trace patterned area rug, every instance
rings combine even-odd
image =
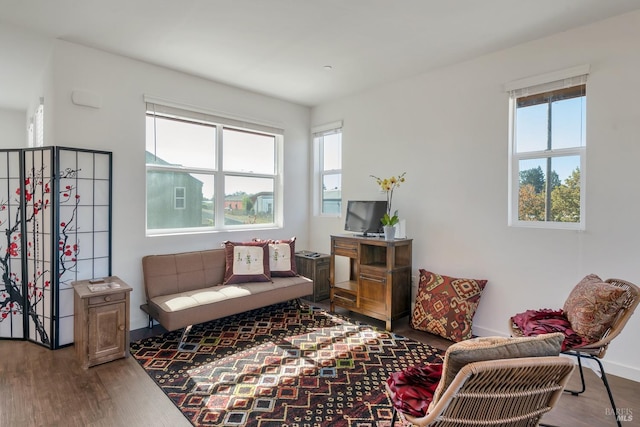
[[[279,426],[302,427],[329,426],[389,426],[392,414],[390,402],[384,390],[384,383],[390,373],[412,365],[440,361],[443,353],[437,349],[374,327],[306,305],[301,309],[292,301],[193,326],[188,341],[194,344],[194,352],[177,352],[181,330],[131,343],[131,352],[134,357],[194,426]]]

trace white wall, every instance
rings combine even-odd
[[[25,148],[27,145],[27,126],[26,111],[0,108],[0,148]]]
[[[617,277],[639,283],[640,231],[637,163],[640,158],[640,106],[637,102],[640,70],[640,13],[635,12],[384,86],[312,109],[312,125],[343,119],[343,200],[383,198],[369,175],[388,176],[407,171],[407,182],[395,192],[393,206],[407,222],[407,234],[414,239],[414,274],[421,268],[452,276],[489,279],[474,321],[474,332],[479,335],[508,335],[507,320],[513,314],[532,308],[560,308],[571,289],[585,275],[593,272],[604,278]],[[509,228],[507,224],[508,95],[502,91],[502,84],[518,79],[587,63],[592,66],[587,88],[587,143],[586,232]],[[607,371],[640,382],[640,341],[636,340],[640,317],[637,312],[619,338],[615,339],[605,359]],[[329,251],[329,234],[343,232],[343,219],[311,218],[310,237],[314,251]]]
[[[298,237],[297,247],[303,248],[307,244],[308,194],[307,162],[298,160],[309,157],[309,108],[301,106],[197,78],[192,76],[62,41],[56,41],[52,61],[52,79],[45,79],[45,121],[52,128],[46,128],[47,145],[78,147],[112,151],[114,171],[113,193],[113,273],[133,286],[131,306],[131,328],[135,329],[146,326],[146,317],[138,308],[145,298],[142,282],[141,259],[146,254],[167,253],[220,247],[224,240],[238,241],[254,238],[281,238]],[[206,109],[215,113],[275,124],[285,130],[284,165],[284,228],[257,232],[222,232],[183,236],[145,237],[145,111],[144,94]],[[71,92],[76,89],[88,91],[101,97],[102,107],[97,109],[71,104]]]
[[[53,41],[45,36],[23,28],[0,22],[0,58],[2,58],[2,65],[0,69],[0,108],[19,110],[27,110],[27,117],[31,117],[30,105],[33,101],[34,90],[38,97],[42,95],[39,84],[50,58]]]

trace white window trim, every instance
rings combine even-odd
[[[34,139],[35,137],[34,146],[37,147],[44,147],[44,99],[40,97],[40,103],[36,110],[35,116]]]
[[[180,172],[187,173],[203,173],[215,176],[215,194],[224,194],[224,176],[237,176],[266,177],[274,180],[274,223],[260,224],[224,225],[223,220],[212,227],[194,227],[182,228],[146,229],[146,236],[159,236],[181,234],[188,234],[281,228],[283,227],[283,192],[284,188],[282,180],[283,174],[283,140],[284,130],[276,124],[224,114],[213,113],[204,108],[183,104],[152,96],[144,95],[145,111],[149,111],[149,104],[154,104],[156,111],[168,116],[187,117],[192,120],[216,125],[217,141],[222,141],[222,133],[224,128],[234,128],[272,135],[275,139],[275,170],[273,175],[224,171],[222,167],[222,143],[217,143],[217,164],[215,169],[179,168]],[[214,214],[216,218],[224,218],[224,200],[220,203],[213,203],[216,207]],[[169,166],[145,164],[145,171],[160,169],[175,169]]]
[[[516,130],[514,125],[516,110],[516,99],[523,96],[550,91],[558,88],[576,86],[580,84],[585,84],[591,67],[587,64],[517,80],[504,85],[504,90],[509,93],[509,148],[508,153],[509,157],[508,168],[509,177],[508,184],[508,226],[512,227],[544,229],[555,229],[585,231],[586,227],[586,146],[557,150],[550,150],[520,153],[516,153]],[[523,221],[518,219],[519,185],[519,162],[523,159],[567,156],[578,155],[580,159],[580,222],[575,223],[550,221]]]
[[[44,146],[44,98],[39,98],[39,103],[29,121],[27,128],[27,146],[31,148],[36,147],[40,147]]]
[[[554,82],[559,82],[568,79],[572,79],[579,76],[585,76],[589,74],[590,70],[590,64],[585,64],[579,66],[538,75],[516,80],[505,84],[504,87],[504,91],[509,93],[527,88],[529,88],[527,93],[530,94],[544,92],[550,90],[543,87]]]
[[[586,175],[586,147],[545,151],[543,156],[538,152],[530,152],[518,154],[512,154],[513,149],[510,149],[509,175],[509,202],[508,225],[525,228],[563,229],[574,230],[585,230],[586,206],[586,193],[585,189]],[[538,159],[542,157],[550,157],[573,156],[578,155],[580,159],[580,222],[575,223],[567,222],[545,221],[523,221],[518,219],[519,183],[519,164],[520,160],[533,159]]]
[[[335,175],[342,174],[342,169],[324,170],[323,160],[324,156],[324,144],[316,142],[316,138],[322,136],[329,135],[333,133],[342,133],[343,121],[337,121],[312,127],[311,132],[313,148],[313,156],[314,162],[312,170],[314,171],[313,178],[313,211],[315,216],[333,218],[338,218],[342,216],[342,212],[334,213],[324,213],[322,210],[323,196],[323,178],[327,175]]]
[[[34,128],[33,117],[32,117],[29,122],[27,129],[27,137],[28,147],[31,148],[35,146],[34,132]]]

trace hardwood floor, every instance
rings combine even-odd
[[[165,427],[192,426],[133,358],[129,357],[84,370],[76,359],[73,346],[52,351],[32,343],[21,341],[0,341],[0,426],[15,426],[116,427],[120,426]]]
[[[73,347],[52,351],[29,342],[4,340],[0,344],[0,426],[59,426],[72,427],[79,426],[114,427],[121,426],[178,427],[191,425],[132,357],[83,370],[76,359]],[[572,427],[615,426],[614,417],[607,412],[610,408],[604,386],[599,378],[587,369],[587,391],[579,397],[564,394],[557,407],[543,418],[543,422],[551,425]],[[633,415],[633,421],[623,422],[623,427],[640,426],[640,383],[609,375],[609,380],[618,407]],[[451,343],[444,339],[411,329],[406,318],[394,323],[394,332],[443,349]],[[157,327],[152,330],[144,329],[132,331],[132,339],[162,332],[162,328]],[[382,327],[383,323],[369,318],[357,318],[367,323]],[[578,387],[579,379],[576,372],[570,383],[571,388]]]

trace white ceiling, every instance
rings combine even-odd
[[[7,108],[25,108],[29,85],[42,74],[43,52],[56,38],[108,51],[308,106],[312,106],[381,84],[406,77],[640,8],[640,0],[258,0],[0,0],[0,106]],[[330,72],[323,68],[327,65],[334,67]]]

